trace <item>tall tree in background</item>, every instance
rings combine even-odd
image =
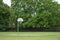
[[[3,4],[2,0],[0,0],[0,29],[5,28],[7,28],[9,25],[9,20],[10,12],[10,8],[5,4]]]
[[[12,0],[12,8],[15,13],[15,22],[17,18],[22,17],[24,20],[23,25],[22,23],[23,27],[32,27],[30,26],[35,27],[49,27],[57,25],[60,25],[60,20],[59,22],[60,18],[60,4],[59,4],[56,2],[52,2],[52,0]]]

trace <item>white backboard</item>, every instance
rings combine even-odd
[[[23,22],[23,18],[18,18],[17,21],[19,22]]]

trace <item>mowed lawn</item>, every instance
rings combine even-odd
[[[0,40],[60,40],[60,32],[0,32]]]

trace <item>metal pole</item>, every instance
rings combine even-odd
[[[20,23],[18,21],[17,26],[17,32],[19,32]]]
[[[21,31],[21,23],[23,22],[19,22],[19,27],[20,29],[19,30]]]

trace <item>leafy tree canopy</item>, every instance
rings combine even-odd
[[[58,25],[60,25],[60,20],[59,22],[60,18],[60,4],[59,4],[56,2],[52,2],[52,0],[12,0],[12,7],[15,13],[16,19],[19,17],[21,17],[25,20],[24,21],[22,25],[25,27],[28,26],[28,27],[32,26],[33,27],[48,27]]]
[[[9,26],[8,25],[9,18],[10,12],[9,7],[6,5],[1,2],[3,1],[0,1],[1,5],[0,3],[0,28],[5,27]]]

